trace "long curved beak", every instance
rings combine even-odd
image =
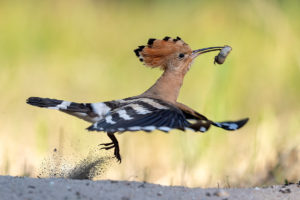
[[[193,59],[202,54],[214,51],[220,51],[225,47],[223,46],[219,46],[217,47],[211,47],[199,49],[192,51],[192,57]]]

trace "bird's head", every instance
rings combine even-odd
[[[158,67],[165,71],[171,71],[180,73],[185,74],[189,69],[191,65],[193,60],[200,55],[208,52],[215,51],[220,51],[224,47],[212,47],[193,50],[179,37],[173,39],[169,37],[165,37],[165,38],[161,40],[157,39],[149,39],[146,46],[140,46],[136,49],[134,51],[139,60],[145,64],[145,65],[153,68]]]

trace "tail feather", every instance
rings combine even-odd
[[[249,118],[247,118],[240,120],[236,121],[232,121],[218,122],[212,122],[212,126],[213,125],[217,127],[219,127],[226,130],[233,131],[241,128],[242,127],[248,122]]]
[[[199,120],[194,123],[191,123],[189,127],[190,128],[195,131],[205,132],[208,131],[209,127],[210,128],[212,122],[208,120]]]

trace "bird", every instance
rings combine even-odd
[[[173,38],[167,36],[162,39],[158,39],[150,38],[146,45],[140,46],[134,50],[135,54],[144,65],[151,68],[159,68],[163,71],[162,74],[158,79],[151,87],[141,94],[123,99],[92,103],[78,103],[50,98],[32,97],[28,98],[26,102],[30,105],[45,108],[58,110],[82,119],[91,123],[87,130],[92,131],[105,132],[112,142],[100,144],[102,149],[108,150],[114,148],[114,157],[121,163],[120,147],[117,139],[114,133],[123,133],[129,131],[141,131],[150,132],[156,130],[164,132],[168,132],[174,129],[182,131],[191,130],[195,132],[207,132],[211,126],[217,127],[229,131],[235,131],[242,127],[248,122],[249,118],[244,118],[239,120],[218,122],[213,121],[186,105],[177,101],[178,96],[183,83],[184,77],[189,70],[194,60],[199,56],[208,52],[216,51],[220,52],[221,59],[220,63],[223,63],[225,58],[230,51],[229,46],[223,46],[211,47],[194,50],[179,37]],[[216,56],[214,61],[218,61],[218,56]]]

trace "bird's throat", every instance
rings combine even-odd
[[[147,91],[142,94],[142,96],[149,96],[149,97],[161,99],[167,101],[171,103],[175,103],[177,99],[183,82],[184,76],[184,74],[180,73],[174,73],[174,71],[172,71],[166,70],[153,86],[150,87]]]

